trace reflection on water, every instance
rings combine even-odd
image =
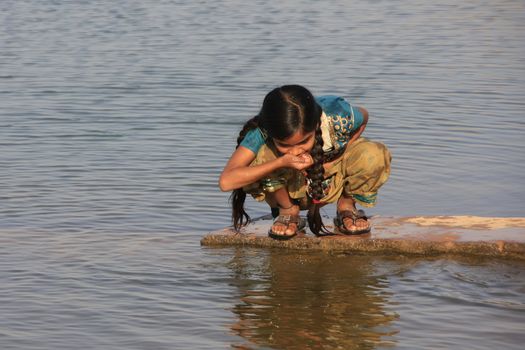
[[[235,332],[251,342],[261,346],[268,346],[278,349],[364,349],[396,344],[393,335],[399,331],[390,323],[399,316],[384,307],[391,302],[387,279],[374,269],[373,259],[368,257],[322,254],[301,254],[277,251],[261,252],[238,249],[230,262],[230,266],[236,277],[239,299],[232,311],[237,315],[238,321],[230,327]]]
[[[494,348],[519,349],[525,338],[522,325],[525,320],[525,263],[517,261],[498,261],[466,257],[423,259],[398,256],[384,257],[318,253],[304,253],[244,248],[228,249],[231,258],[225,264],[233,272],[229,285],[236,289],[231,310],[236,319],[230,326],[232,333],[242,337],[243,341],[233,343],[233,347],[244,349],[376,349],[381,348],[424,349],[490,349]]]
[[[524,112],[525,106],[524,44],[525,40],[525,2],[521,0],[423,1],[346,0],[314,1],[193,1],[151,0],[79,1],[1,0],[0,5],[0,315],[0,349],[88,349],[221,349],[240,341],[248,346],[282,348],[317,347],[366,348],[395,344],[401,348],[511,349],[524,347],[524,265],[505,263],[480,267],[442,262],[415,264],[404,260],[345,256],[293,255],[273,251],[200,249],[198,242],[203,234],[229,224],[228,195],[217,189],[217,178],[234,147],[234,141],[243,122],[257,112],[265,93],[277,85],[300,82],[317,94],[340,93],[372,114],[364,136],[386,143],[395,157],[390,181],[381,190],[378,207],[371,215],[454,215],[525,216]],[[267,214],[268,209],[251,201],[247,204],[252,217]]]

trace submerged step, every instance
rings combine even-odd
[[[209,233],[200,241],[203,246],[232,246],[277,247],[290,249],[359,252],[366,253],[429,255],[450,254],[457,254],[512,258],[525,260],[525,218],[511,217],[440,216],[398,217],[381,217],[377,216],[371,218],[372,226],[372,233],[358,236],[344,236],[340,235],[325,237],[316,237],[307,230],[305,234],[300,234],[293,238],[285,241],[274,240],[266,235],[273,221],[267,217],[256,220],[245,227],[238,233],[229,227]],[[325,223],[333,222],[331,218],[323,218]],[[333,230],[333,225],[327,225],[328,229]]]

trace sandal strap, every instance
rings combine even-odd
[[[356,216],[354,211],[348,210],[342,210],[344,211],[337,212],[337,215],[340,220],[342,220],[346,218],[350,218],[353,220],[354,220]]]
[[[361,210],[357,210],[357,212],[355,212],[355,214],[354,221],[358,219],[362,219],[366,220],[370,219],[368,217],[363,210],[359,209]]]
[[[274,224],[279,223],[283,224],[287,226],[290,224],[297,224],[297,229],[298,231],[304,229],[306,225],[306,221],[298,215],[280,215],[274,220]]]
[[[362,209],[354,211],[348,210],[344,210],[337,213],[338,218],[341,220],[345,218],[350,218],[355,221],[355,220],[360,219],[368,220],[368,217]]]
[[[274,223],[280,223],[288,225],[288,224],[293,223],[299,223],[301,218],[300,217],[299,215],[279,215],[274,221]]]

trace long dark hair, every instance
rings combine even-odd
[[[310,153],[314,161],[313,165],[307,169],[307,177],[310,181],[310,195],[314,203],[314,209],[308,219],[310,230],[315,234],[326,231],[319,212],[320,206],[318,202],[324,195],[322,188],[322,183],[324,176],[323,159],[324,161],[323,142],[320,126],[322,110],[315,100],[312,94],[305,88],[299,85],[286,85],[275,89],[266,95],[261,109],[258,115],[248,121],[243,127],[237,140],[237,148],[248,132],[253,129],[259,127],[264,130],[271,139],[284,140],[292,136],[299,130],[306,134],[315,130],[315,143]],[[239,230],[243,226],[249,222],[250,218],[244,208],[246,193],[240,188],[234,190],[230,199],[232,206],[232,219],[235,230]]]

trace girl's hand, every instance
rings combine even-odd
[[[285,167],[293,168],[299,170],[303,170],[313,165],[314,162],[313,159],[309,153],[303,153],[303,154],[295,156],[291,154],[286,154],[281,157]]]

